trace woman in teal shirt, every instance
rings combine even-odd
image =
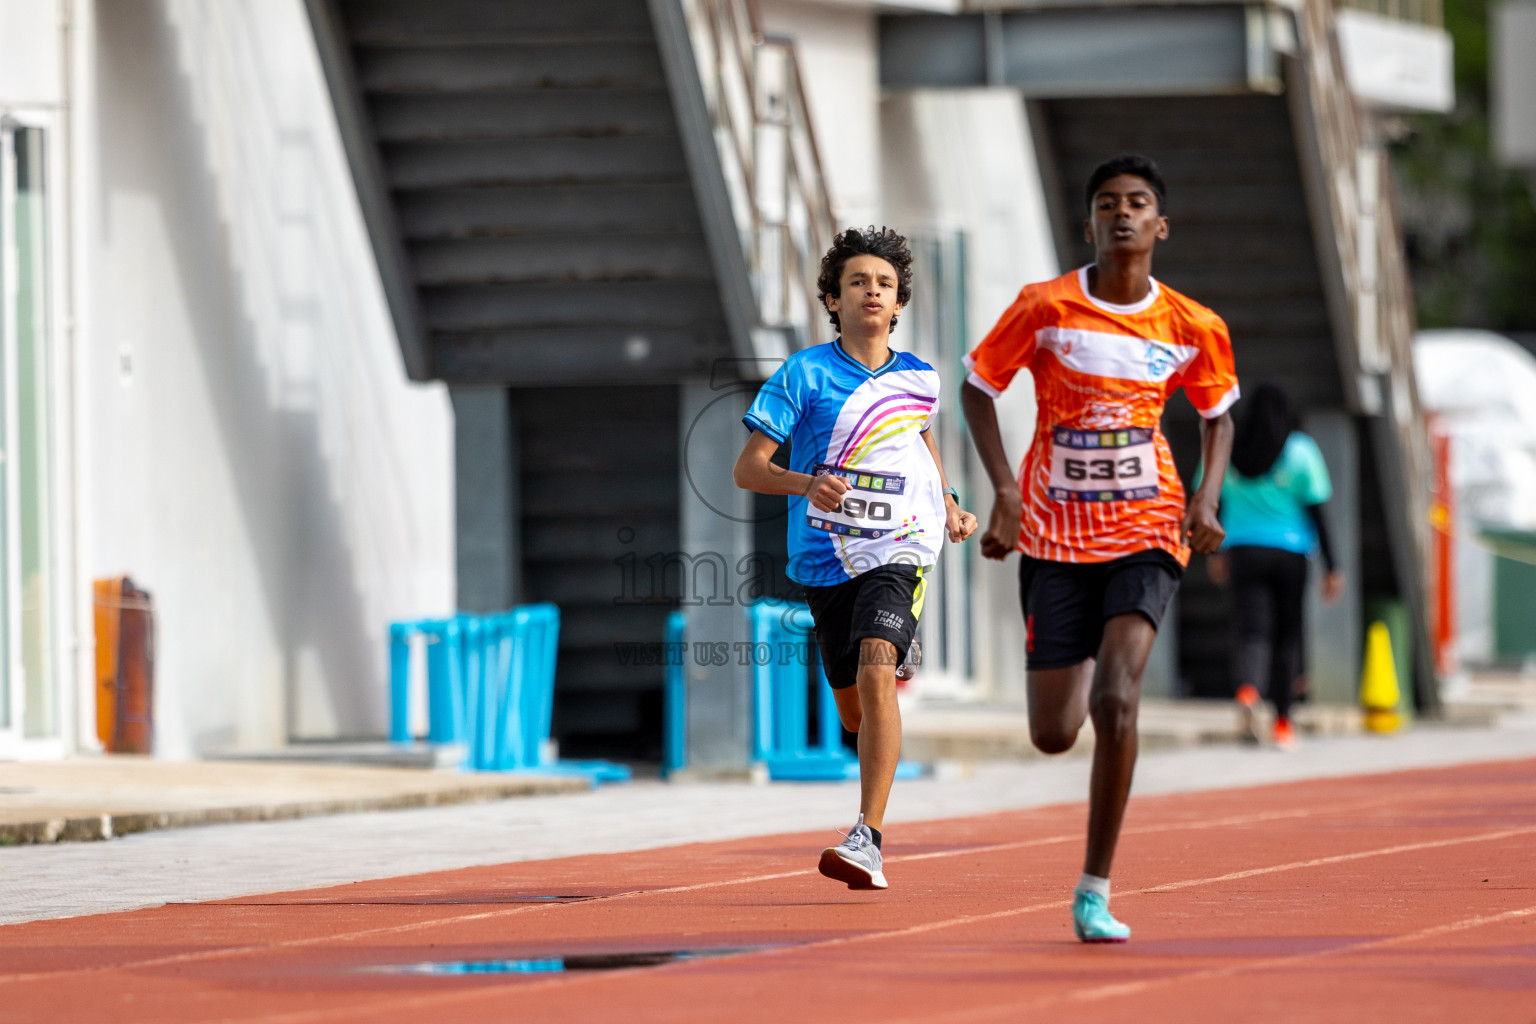
[[[1289,402],[1283,390],[1265,383],[1243,404],[1247,406],[1234,439],[1230,471],[1223,483],[1219,517],[1227,535],[1220,552],[1211,558],[1208,568],[1217,584],[1232,584],[1235,637],[1234,668],[1249,735],[1256,739],[1251,713],[1260,693],[1267,693],[1276,710],[1275,743],[1288,749],[1296,741],[1289,716],[1295,683],[1304,670],[1303,612],[1309,553],[1318,547],[1324,563],[1323,600],[1332,604],[1343,590],[1343,575],[1337,568],[1322,511],[1331,493],[1331,481],[1320,450],[1312,438],[1293,428]]]

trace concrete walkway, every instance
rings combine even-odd
[[[156,829],[217,823],[277,820],[327,814],[394,809],[584,791],[590,784],[581,777],[479,775],[397,768],[273,762],[173,762],[121,755],[54,762],[0,763],[0,845],[103,839]]]
[[[329,885],[478,865],[650,848],[822,828],[847,827],[857,813],[856,784],[769,785],[636,783],[576,794],[406,810],[148,832],[102,843],[17,846],[0,849],[0,924]],[[1135,792],[1145,794],[1217,789],[1536,756],[1536,714],[1519,713],[1490,728],[1421,727],[1397,736],[1327,736],[1305,740],[1294,753],[1223,745],[1147,753],[1139,764]],[[932,778],[897,784],[885,830],[893,844],[901,843],[901,823],[1085,800],[1089,762],[1082,757],[982,764],[967,776]]]
[[[62,762],[0,763],[0,845],[96,840],[167,828],[418,807],[575,792],[587,788],[583,778],[469,773],[432,770],[455,759],[446,749],[378,743],[302,744],[283,751],[233,756],[231,760],[168,762],[125,756],[80,758]],[[1045,758],[1032,744],[1026,712],[1020,707],[937,701],[903,707],[903,757],[938,768],[940,777],[953,777],[955,768],[991,761],[1025,761]],[[1231,701],[1146,699],[1141,703],[1138,726],[1142,753],[1238,742],[1238,719]],[[1444,714],[1459,726],[1494,727],[1503,714],[1536,708],[1536,680],[1521,674],[1480,676]],[[1362,716],[1357,708],[1299,705],[1294,714],[1301,735],[1314,738],[1353,735],[1361,732]],[[1067,757],[1087,757],[1093,749],[1092,729],[1085,728]],[[1260,708],[1259,727],[1267,733],[1270,711]]]
[[[61,762],[0,763],[0,845],[98,840],[158,829],[237,822],[262,821],[577,792],[587,788],[583,779],[433,771],[430,750],[379,744],[307,744],[287,751],[226,761],[169,762],[129,756],[79,758]],[[983,705],[938,703],[915,706],[904,711],[904,756],[929,765],[1039,759],[1022,709]],[[1143,752],[1237,742],[1237,720],[1230,702],[1147,700],[1142,704],[1139,730]],[[1361,716],[1356,708],[1298,708],[1298,727],[1307,735],[1358,734]],[[1085,728],[1068,756],[1082,757],[1092,753],[1092,729]]]
[[[903,709],[903,757],[925,763],[944,761],[1032,760],[1048,757],[1035,748],[1030,736],[1027,712],[1021,707],[934,702]],[[1138,732],[1141,751],[1180,749],[1211,744],[1234,744],[1240,741],[1239,717],[1232,701],[1143,699],[1138,708]],[[1359,734],[1363,728],[1363,713],[1356,707],[1303,705],[1296,706],[1293,719],[1302,736],[1333,736]],[[1092,726],[1085,727],[1067,756],[1088,756],[1093,750]],[[1267,704],[1258,710],[1257,721],[1266,736],[1273,719]],[[1493,718],[1485,714],[1476,724],[1493,725]]]

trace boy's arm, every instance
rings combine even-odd
[[[830,512],[835,510],[848,486],[846,481],[835,475],[812,476],[807,474],[791,471],[772,463],[771,459],[780,446],[780,442],[760,430],[754,430],[738,459],[733,470],[733,480],[738,487],[760,493],[772,495],[804,495],[820,510]]]
[[[1180,372],[1177,382],[1202,418],[1202,464],[1204,473],[1193,496],[1189,499],[1180,529],[1193,550],[1202,554],[1210,554],[1218,548],[1226,534],[1216,514],[1233,444],[1234,429],[1230,409],[1240,394],[1229,330],[1219,316],[1208,310],[1198,310],[1187,326],[1197,343],[1197,354],[1188,367]]]
[[[1224,412],[1217,417],[1202,420],[1202,463],[1204,473],[1196,492],[1189,501],[1181,528],[1192,548],[1199,553],[1208,555],[1217,549],[1226,535],[1217,515],[1221,490],[1232,447],[1234,429],[1230,413]]]
[[[981,553],[985,558],[1002,560],[1017,547],[1022,513],[1022,496],[1004,449],[993,398],[969,382],[961,386],[961,402],[970,435],[994,489],[994,500],[988,528],[981,538]]]
[[[957,543],[966,540],[977,528],[977,520],[974,515],[962,509],[953,495],[946,494],[944,498],[946,515],[946,529],[950,540]],[[940,456],[930,429],[921,435],[938,471],[942,487],[949,487]]]

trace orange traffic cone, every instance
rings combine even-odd
[[[1365,727],[1372,732],[1391,733],[1400,728],[1401,722],[1397,709],[1400,697],[1399,683],[1392,652],[1390,635],[1387,626],[1378,620],[1368,627],[1360,696],[1365,709]]]

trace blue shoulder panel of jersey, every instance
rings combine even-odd
[[[806,391],[805,368],[802,351],[787,359],[761,388],[743,420],[749,430],[760,431],[781,443],[789,440],[799,422],[804,409],[803,401]]]

